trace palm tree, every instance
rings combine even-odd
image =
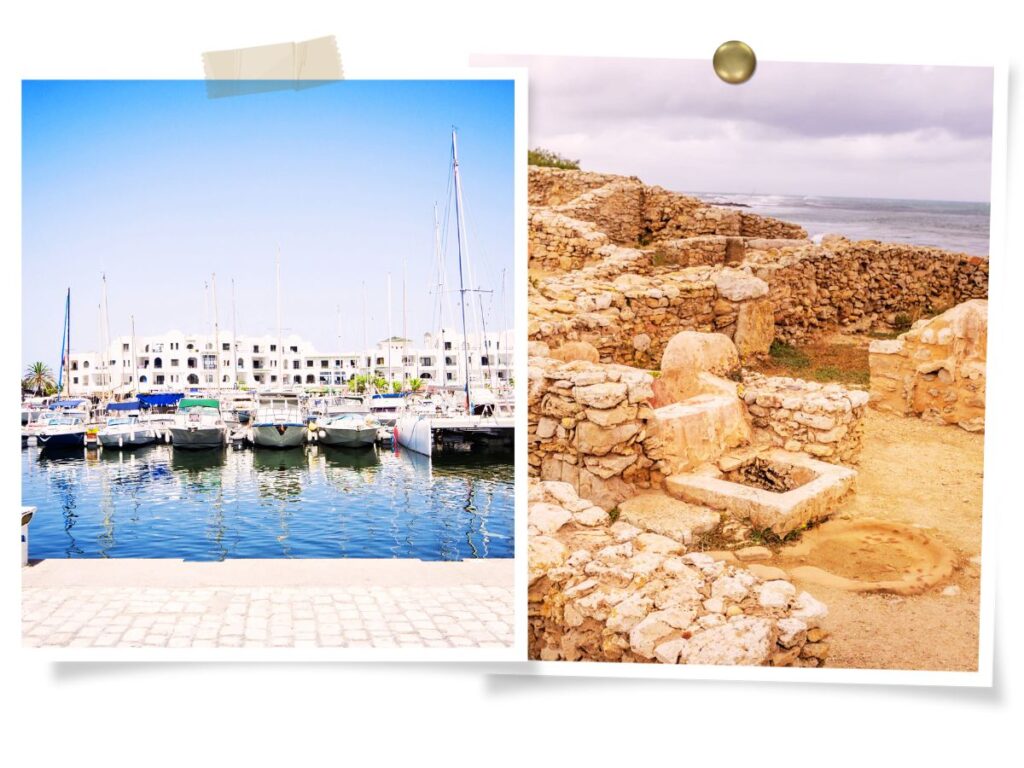
[[[418,392],[422,387],[423,383],[420,378],[412,378],[409,382],[409,387],[412,392]]]
[[[403,387],[402,382],[398,381],[392,381],[392,391],[397,394],[401,392]]]
[[[53,391],[56,387],[51,369],[44,362],[34,362],[26,370],[23,382],[23,388],[29,391],[34,391],[37,396],[43,395]]]

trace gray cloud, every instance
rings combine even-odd
[[[472,63],[528,66],[530,74],[530,143],[580,158],[586,168],[638,174],[656,182],[691,190],[743,191],[749,189],[797,193],[957,199],[988,199],[993,75],[991,68],[969,67],[761,62],[754,77],[742,86],[728,86],[716,78],[708,61],[689,60],[495,56],[476,56]]]

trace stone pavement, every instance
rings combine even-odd
[[[428,563],[417,561],[315,561],[255,560],[220,563],[185,563],[181,561],[127,560],[76,561],[44,561],[23,571],[22,606],[23,645],[32,646],[95,647],[370,647],[389,648],[510,647],[513,642],[513,566],[511,560]]]

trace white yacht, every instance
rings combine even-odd
[[[406,409],[405,393],[388,394],[375,394],[370,398],[369,411],[383,426],[393,427],[399,417]]]
[[[106,423],[98,432],[98,440],[104,449],[132,449],[155,443],[158,438],[157,430],[152,423],[142,420],[141,403],[136,400],[107,404],[108,417]]]
[[[290,448],[302,445],[306,438],[307,426],[296,395],[289,393],[268,393],[260,395],[255,415],[251,420],[251,433],[253,442],[256,446],[275,448]]]
[[[341,413],[317,421],[317,433],[319,441],[324,445],[354,448],[371,446],[377,441],[380,425],[372,415],[361,413]]]
[[[225,446],[227,439],[227,427],[220,411],[220,404],[218,400],[207,398],[182,398],[178,404],[178,410],[174,422],[167,430],[174,448],[191,449],[205,449]]]

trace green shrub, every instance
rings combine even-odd
[[[572,160],[564,157],[555,152],[541,148],[528,150],[528,164],[536,166],[551,167],[576,170],[580,170],[579,160]]]

